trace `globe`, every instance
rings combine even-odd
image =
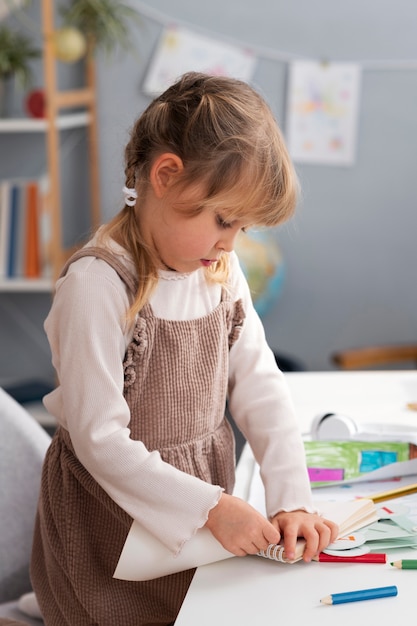
[[[261,317],[267,313],[280,295],[283,286],[284,276],[284,265],[281,251],[270,230],[254,230],[239,234],[235,248],[243,271],[247,279],[252,296],[255,309]]]

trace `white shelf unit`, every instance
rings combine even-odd
[[[0,118],[0,133],[33,133],[38,132],[45,133],[48,129],[48,121],[44,118]],[[87,126],[91,118],[91,116],[86,112],[77,112],[79,113],[66,114],[60,115],[54,119],[54,125],[57,130],[65,130]]]
[[[52,279],[45,278],[35,279],[25,279],[15,278],[11,279],[5,278],[0,278],[0,292],[7,293],[15,293],[19,292],[34,293],[46,293],[51,292],[53,285]]]
[[[14,134],[47,133],[48,129],[48,121],[44,118],[33,119],[29,118],[0,118],[0,134]],[[52,278],[29,279],[0,277],[0,292],[47,292],[51,291],[53,284]],[[89,113],[84,111],[73,113],[64,113],[54,118],[54,125],[57,131],[74,129],[88,126],[91,117]]]
[[[85,87],[71,90],[59,90],[57,76],[58,62],[56,58],[53,45],[55,25],[55,0],[41,0],[42,14],[43,52],[42,56],[44,73],[45,118],[0,118],[0,134],[24,134],[43,133],[45,137],[46,155],[46,170],[48,181],[48,188],[46,197],[51,219],[51,258],[53,275],[51,279],[31,280],[0,278],[0,292],[21,292],[50,291],[53,283],[66,259],[71,255],[74,249],[65,249],[63,244],[60,159],[61,141],[61,131],[82,128],[86,129],[88,140],[89,160],[90,206],[91,226],[93,230],[100,225],[100,192],[98,163],[95,63],[92,48],[88,52],[85,59]]]

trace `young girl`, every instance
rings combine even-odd
[[[133,519],[137,520],[175,554],[204,525],[225,548],[239,556],[256,553],[283,538],[287,555],[291,558],[298,535],[307,540],[304,558],[307,562],[337,536],[337,527],[313,512],[302,444],[284,377],[277,368],[233,248],[238,232],[251,226],[276,226],[292,215],[296,201],[297,181],[277,125],[265,102],[251,87],[237,80],[188,73],[148,106],[134,126],[125,152],[126,203],[122,211],[67,263],[57,284],[54,301],[45,325],[60,385],[44,399],[47,408],[60,424],[45,461],[32,558],[32,581],[47,626],[116,626],[168,625],[174,622],[195,570],[138,583],[111,578]],[[266,492],[267,519],[232,494],[234,483],[234,437],[224,415],[227,396],[232,414],[259,461]]]

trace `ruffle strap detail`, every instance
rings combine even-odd
[[[124,389],[126,389],[133,385],[136,379],[136,365],[140,357],[142,356],[146,349],[148,344],[146,324],[146,320],[140,316],[136,323],[131,342],[130,343],[127,349],[125,359],[123,364],[124,370]]]

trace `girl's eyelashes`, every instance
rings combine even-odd
[[[223,219],[221,215],[217,214],[216,216],[216,220],[220,228],[233,228],[236,224],[237,226],[237,222],[228,222],[227,220]],[[250,227],[251,226],[241,226],[240,231],[241,229],[242,233],[246,233]]]
[[[226,229],[231,228],[234,226],[235,222],[229,222],[221,217],[221,215],[217,214],[216,215],[216,220],[219,226],[222,228]],[[249,227],[245,226],[240,228],[241,231],[245,233]]]
[[[216,220],[219,226],[226,229],[232,227],[232,223],[225,220],[218,214],[216,214]]]

